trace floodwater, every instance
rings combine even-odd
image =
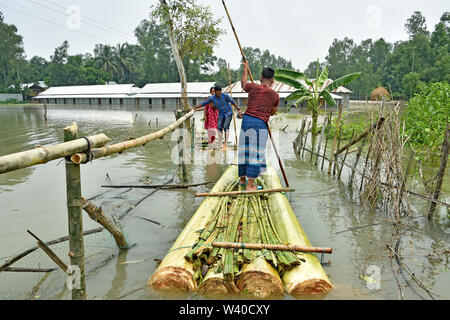
[[[382,214],[354,203],[352,194],[346,183],[348,172],[344,169],[343,182],[327,175],[308,162],[301,162],[291,147],[302,115],[279,114],[271,123],[291,186],[297,190],[290,196],[293,209],[313,246],[333,246],[333,254],[325,257],[332,263],[324,268],[334,286],[332,292],[324,297],[296,297],[300,299],[398,299],[397,283],[392,270],[397,271],[398,265],[392,266],[386,244],[390,242],[394,228],[383,220]],[[207,192],[212,185],[183,190],[160,190],[141,203],[120,220],[129,242],[135,246],[120,254],[111,237],[105,232],[85,237],[87,284],[88,299],[115,299],[144,286],[157,267],[157,259],[163,258],[203,199],[194,197],[195,192]],[[135,110],[106,106],[79,107],[53,106],[48,108],[48,121],[44,122],[44,112],[41,106],[0,106],[0,156],[31,149],[37,146],[57,143],[63,140],[63,128],[73,122],[78,124],[80,136],[88,136],[103,132],[116,142],[143,135],[160,129],[174,121],[173,108],[143,108]],[[67,219],[64,162],[56,160],[49,163],[0,175],[0,265],[8,258],[35,245],[35,241],[25,230],[31,230],[45,242],[67,235]],[[93,201],[107,213],[120,217],[124,212],[153,190],[143,189],[107,189],[100,186],[107,184],[121,184],[164,183],[172,178],[178,168],[171,159],[177,137],[167,137],[121,154],[96,160],[82,166],[82,194],[87,198],[97,196]],[[450,278],[448,250],[450,243],[450,228],[448,222],[429,224],[424,218],[428,205],[419,201],[415,203],[417,210],[412,231],[405,232],[401,240],[400,253],[420,281],[439,299],[450,299]],[[71,299],[71,292],[67,289],[65,276],[59,269],[48,274],[7,272],[0,272],[0,299]],[[210,160],[210,153],[195,148],[193,164],[188,165],[188,182],[195,183],[217,180],[228,165],[236,162],[233,148],[215,153],[217,164]],[[55,268],[51,260],[37,250],[13,267],[44,268]],[[431,298],[405,273],[410,286],[406,286],[404,277],[398,274],[406,299]],[[129,295],[123,299],[162,299],[160,295],[147,287]],[[52,247],[65,262],[69,263],[67,242]],[[83,218],[84,230],[99,227],[84,214]],[[197,137],[202,135],[202,113],[197,113],[196,118]],[[270,145],[268,149],[270,162],[279,168]],[[367,275],[376,280],[374,284],[360,278]],[[376,223],[373,226],[341,232],[355,227]],[[203,298],[193,294],[184,298],[193,299]],[[448,215],[443,208],[439,208],[439,214]],[[233,128],[229,140],[234,141]],[[155,224],[145,219],[156,221],[162,225]],[[175,176],[174,182],[179,183],[179,177]],[[295,299],[287,294],[284,299]]]

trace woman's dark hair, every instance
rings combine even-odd
[[[212,90],[215,90],[215,87],[211,87],[210,90],[210,94]]]

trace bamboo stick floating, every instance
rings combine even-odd
[[[330,159],[334,159],[335,157],[335,151],[337,140],[338,132],[338,128],[339,128],[342,115],[343,108],[342,104],[340,104],[339,109],[336,126],[336,132],[334,136],[333,141],[331,152]],[[331,175],[331,172],[333,163],[331,162],[329,162],[328,171],[328,175]]]
[[[154,185],[101,185],[102,188],[114,188],[118,189],[123,188],[135,188],[152,189],[156,188],[167,189],[186,189],[192,187],[203,186],[212,183],[209,181],[205,182],[196,184],[170,184],[164,185],[166,184]]]
[[[54,261],[63,271],[69,275],[68,268],[67,266],[54,252],[41,240],[29,230],[27,230],[28,233],[37,240],[37,245]]]
[[[332,248],[326,247],[327,248],[319,247],[311,247],[295,245],[262,244],[250,243],[243,243],[221,242],[213,242],[212,245],[213,247],[224,248],[242,249],[255,250],[261,250],[265,249],[269,250],[284,251],[307,252],[323,253],[332,254]]]
[[[76,140],[49,146],[45,146],[26,151],[21,152],[0,157],[0,174],[36,165],[46,163],[53,160],[70,156],[76,153],[84,152],[88,150],[88,142],[84,139],[76,139]],[[100,147],[105,145],[112,140],[104,134],[100,134],[88,137],[91,147],[94,148]]]
[[[20,260],[31,253],[35,251],[40,247],[36,246],[22,252],[8,260],[2,265],[0,267],[0,272],[4,271],[7,268],[16,262]],[[56,244],[67,241],[69,240],[69,236],[65,236],[45,243],[48,246]],[[101,227],[99,228],[89,230],[85,231],[84,231],[83,235],[85,236],[101,232],[105,229]]]
[[[43,269],[37,268],[28,268],[14,267],[11,267],[4,269],[4,272],[9,272],[28,273],[46,273],[51,272],[57,270],[57,268],[47,268]]]
[[[232,196],[250,195],[257,194],[271,193],[282,192],[295,192],[295,189],[291,188],[277,188],[275,189],[265,189],[261,190],[243,191],[220,192],[212,193],[198,193],[194,196],[197,197],[213,197]]]
[[[147,144],[147,143],[163,137],[164,136],[182,125],[186,119],[188,119],[194,115],[194,109],[170,125],[163,129],[145,136],[111,145],[98,148],[91,150],[94,159],[96,159],[118,153],[120,153],[126,150]],[[83,153],[73,154],[72,152],[71,161],[77,164],[85,163],[87,159],[87,155]]]

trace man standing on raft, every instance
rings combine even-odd
[[[265,154],[265,150],[268,137],[268,124],[270,116],[275,114],[279,105],[280,101],[278,93],[271,88],[274,82],[274,77],[275,71],[271,68],[264,68],[260,79],[261,84],[247,83],[247,76],[249,67],[247,61],[243,61],[244,70],[241,82],[242,89],[248,93],[248,106],[243,118],[239,140],[238,163],[240,182],[241,187],[247,185],[246,190],[257,190],[255,180],[266,167]]]
[[[241,112],[234,100],[226,93],[222,92],[222,88],[219,86],[214,86],[215,94],[211,96],[206,100],[200,104],[195,108],[196,110],[211,103],[216,107],[219,112],[218,119],[218,123],[217,127],[219,134],[219,139],[223,144],[223,149],[226,150],[228,142],[230,125],[232,118],[233,114],[232,105],[240,112]],[[225,131],[225,140],[223,141],[223,131]]]

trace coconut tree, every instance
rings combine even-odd
[[[99,68],[110,76],[110,79],[117,79],[118,70],[116,57],[114,48],[108,45],[99,45],[95,51],[96,58],[95,58]]]
[[[119,44],[113,48],[115,63],[119,75],[118,77],[119,81],[131,81],[131,76],[134,69],[138,66],[139,62],[139,55],[138,51],[135,46],[132,46],[127,43]]]
[[[320,72],[319,60],[317,61],[316,74],[316,80],[309,80],[304,74],[297,71],[286,69],[279,69],[276,71],[275,78],[278,81],[294,87],[296,90],[286,98],[286,102],[292,102],[294,106],[299,107],[301,103],[305,102],[312,115],[312,143],[314,149],[316,134],[317,136],[317,127],[318,117],[323,99],[328,104],[332,106],[336,106],[336,101],[332,96],[331,92],[341,86],[343,86],[355,80],[360,76],[361,72],[353,73],[343,76],[331,82],[327,82],[328,76],[328,68],[326,67]]]

